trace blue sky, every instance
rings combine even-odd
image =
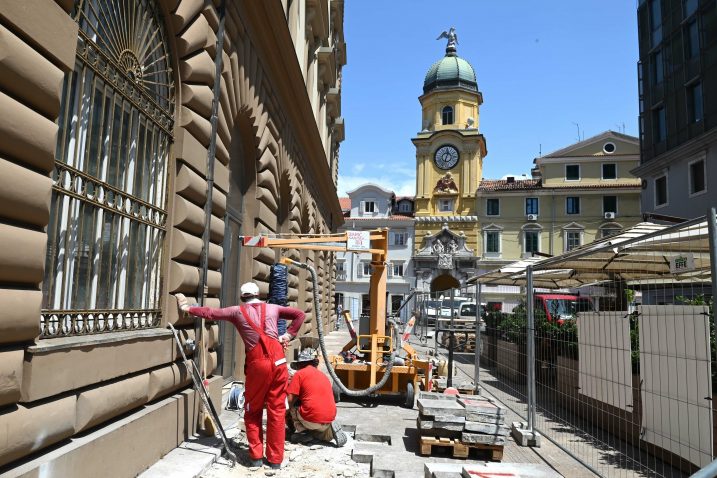
[[[424,77],[430,65],[444,55],[446,40],[435,40],[442,31],[454,25],[458,35],[458,54],[474,66],[484,101],[480,111],[480,129],[487,139],[488,154],[484,161],[483,178],[498,178],[507,174],[529,173],[533,158],[567,146],[577,141],[579,125],[581,137],[588,138],[609,129],[637,136],[638,129],[636,0],[464,0],[460,1],[396,0],[345,0],[345,38],[347,43],[348,63],[343,70],[342,113],[346,122],[346,138],[340,149],[339,196],[365,182],[373,182],[393,190],[399,195],[415,194],[415,150],[410,140],[420,130],[421,114],[419,101]]]

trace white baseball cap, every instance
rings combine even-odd
[[[240,288],[240,292],[242,297],[249,296],[259,296],[259,288],[257,284],[253,282],[248,282],[243,284]]]

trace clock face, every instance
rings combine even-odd
[[[437,167],[443,170],[448,170],[456,166],[459,160],[459,154],[458,150],[454,147],[450,145],[444,145],[439,147],[434,156],[434,161]]]

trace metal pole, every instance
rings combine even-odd
[[[482,284],[478,282],[477,286],[476,313],[475,335],[474,344],[474,388],[476,396],[480,394],[480,366],[481,344],[480,325],[482,314],[481,304]]]
[[[455,344],[454,339],[454,333],[451,329],[449,333],[449,337],[448,348],[449,346],[448,355],[448,366],[447,383],[447,387],[452,387],[453,383],[452,378],[453,374],[452,372],[454,359],[453,358]]]
[[[527,389],[528,407],[527,411],[528,425],[528,430],[533,433],[535,425],[535,355],[534,326],[533,271],[531,266],[526,267],[526,295],[527,327]]]
[[[717,211],[714,207],[709,210],[707,217],[707,221],[710,245],[710,257],[712,298],[713,302],[713,311],[715,305],[717,294],[717,220],[716,215]],[[714,314],[713,321],[714,321],[715,331],[717,331],[717,314]],[[712,364],[713,368],[716,364]]]

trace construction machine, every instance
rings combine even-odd
[[[388,229],[377,229],[369,231],[351,231],[335,234],[307,235],[295,235],[286,237],[246,236],[242,238],[243,245],[249,247],[264,247],[273,249],[342,252],[354,252],[360,254],[371,254],[371,272],[369,289],[370,309],[368,333],[355,335],[342,351],[354,351],[360,358],[350,361],[346,361],[346,355],[328,355],[323,338],[324,332],[317,295],[314,296],[314,307],[321,351],[329,373],[334,382],[334,391],[337,399],[342,394],[350,396],[397,395],[402,397],[406,406],[413,407],[416,389],[426,388],[430,380],[430,360],[420,358],[414,349],[406,341],[401,341],[395,322],[386,318],[386,294],[388,251]],[[306,269],[310,273],[314,287],[314,291],[318,291],[315,270],[309,265],[282,256],[281,263]]]

